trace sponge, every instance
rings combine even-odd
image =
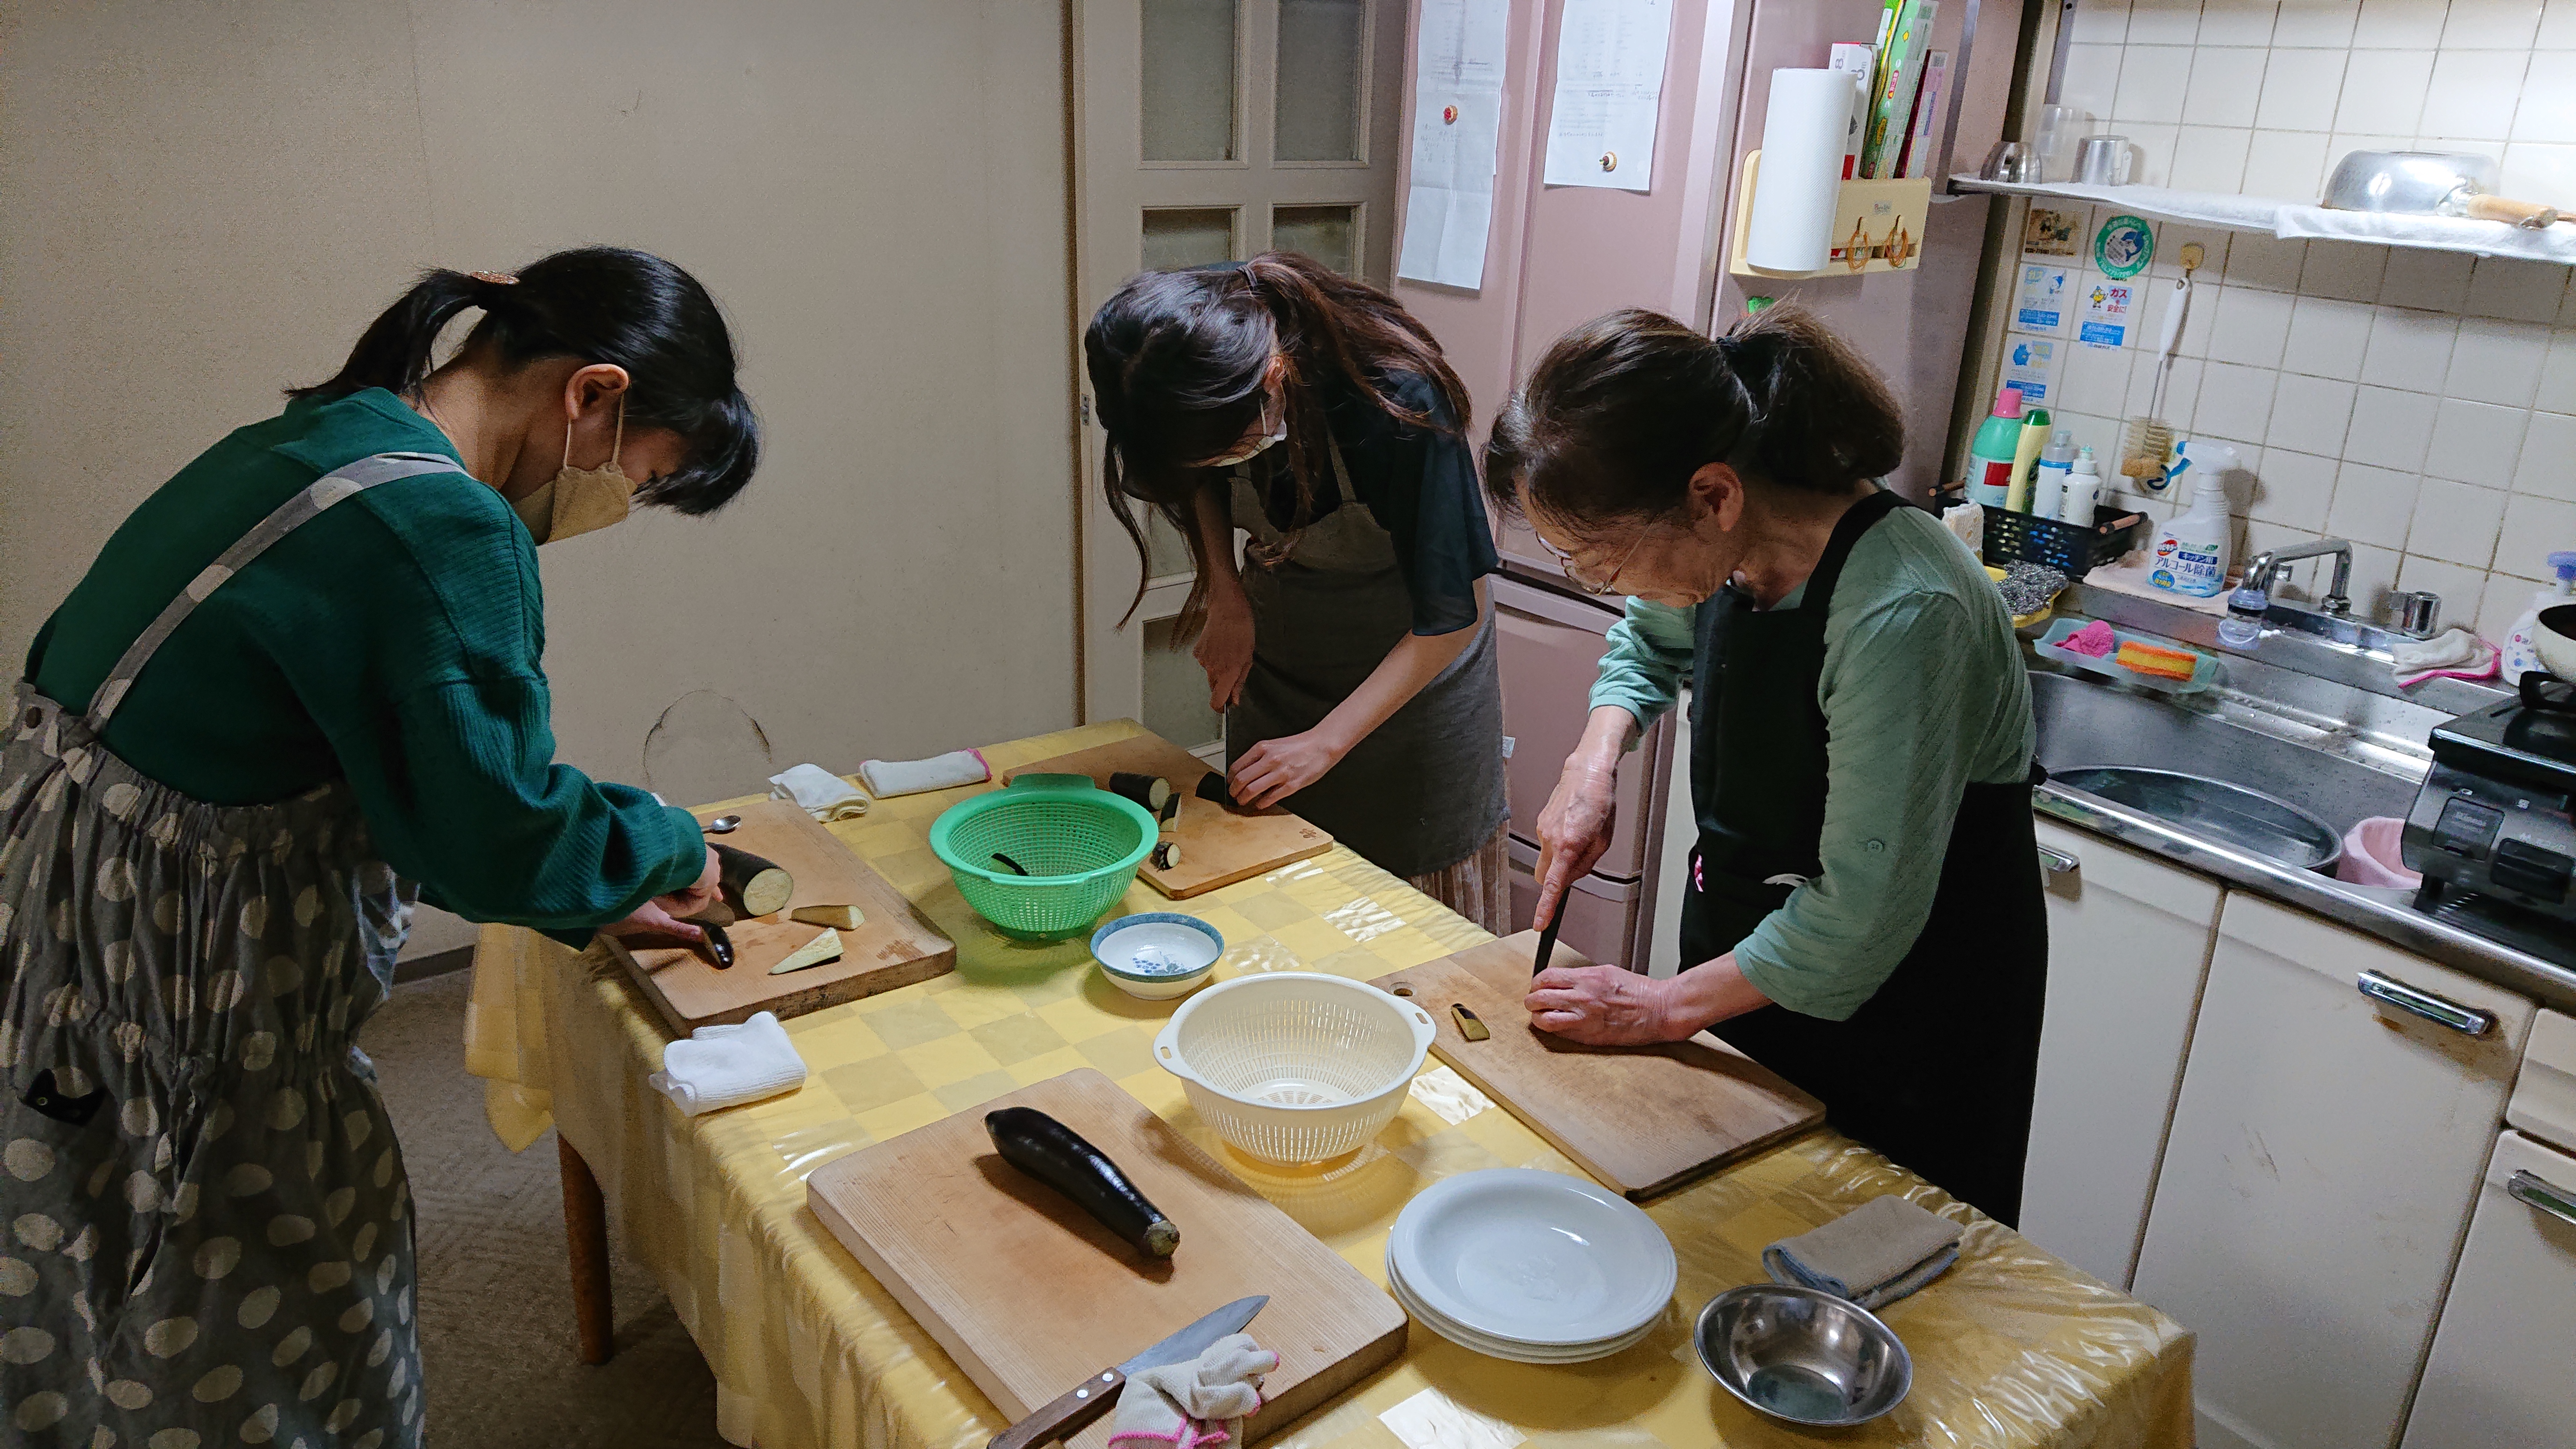
[[[2154,677],[2175,680],[2187,680],[2193,677],[2200,657],[2188,650],[2177,650],[2135,641],[2120,644],[2115,662],[2129,670]]]

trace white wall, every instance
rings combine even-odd
[[[2123,350],[2070,349],[2055,417],[2114,460],[2122,417],[2146,409],[2164,293],[2183,242],[2208,246],[2163,411],[2186,434],[2235,442],[2256,475],[2233,499],[2248,549],[2331,535],[2356,541],[2355,609],[2368,612],[2389,587],[2439,591],[2447,619],[2499,638],[2537,585],[2547,551],[2576,547],[2576,304],[2567,267],[2331,242],[2298,243],[2161,225],[2146,311]],[[2139,144],[2142,183],[2313,199],[2334,161],[2350,150],[2395,147],[2474,151],[2499,157],[2506,191],[2576,205],[2576,2],[2561,0],[2192,0],[2080,0],[2061,98]],[[2090,209],[2080,240],[2088,269],[2093,233],[2118,207]],[[2146,505],[2170,514],[2185,500]]]
[[[562,246],[605,240],[652,249],[693,270],[726,307],[767,432],[763,470],[737,505],[708,520],[646,513],[614,530],[542,550],[561,756],[606,777],[641,780],[645,733],[668,704],[700,689],[740,703],[784,764],[916,755],[1059,727],[1074,719],[1073,473],[1061,0],[776,0],[747,4],[342,0],[287,6],[27,3],[0,12],[0,649],[14,669],[32,635],[132,505],[225,430],[276,411],[280,386],[329,374],[361,327],[426,265],[505,269]],[[719,708],[696,708],[654,783],[685,799],[760,789],[761,760]]]

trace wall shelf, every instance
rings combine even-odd
[[[1762,151],[1754,149],[1743,156],[1733,226],[1729,229],[1728,273],[1742,278],[1810,279],[1912,269],[1918,261],[1931,193],[1931,178],[1847,179],[1840,184],[1828,266],[1814,271],[1779,271],[1752,266],[1744,259]]]
[[[2507,223],[2431,216],[2406,216],[2331,210],[2310,203],[2221,193],[2191,192],[2139,185],[2036,184],[1999,182],[1967,175],[1952,176],[1953,190],[2111,206],[2144,216],[2290,239],[2327,239],[2576,265],[2576,224],[2561,223],[2541,230],[2526,230]]]

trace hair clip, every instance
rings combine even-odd
[[[497,285],[517,285],[520,280],[516,275],[487,271],[472,271],[467,274],[476,281]]]

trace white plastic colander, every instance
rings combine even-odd
[[[1245,976],[1205,990],[1180,1009],[1155,1039],[1156,1062],[1182,1080],[1190,1106],[1230,1145],[1255,1158],[1278,1163],[1316,1163],[1354,1151],[1380,1132],[1396,1113],[1436,1034],[1433,1020],[1424,1009],[1364,983],[1318,973],[1270,973]]]

